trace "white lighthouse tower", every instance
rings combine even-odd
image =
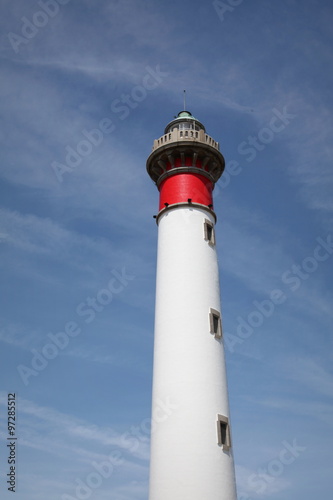
[[[164,135],[154,141],[153,150],[147,161],[148,173],[157,186],[160,193],[159,213],[156,217],[158,228],[158,249],[155,324],[152,418],[154,425],[151,440],[150,489],[149,500],[236,500],[235,474],[234,469],[221,317],[219,277],[215,235],[216,216],[213,209],[212,193],[216,182],[223,172],[225,163],[217,142],[206,134],[205,127],[187,111],[183,111],[166,126]],[[170,409],[161,417],[161,402],[170,405]]]

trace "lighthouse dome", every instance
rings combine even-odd
[[[166,126],[165,130],[165,134],[176,129],[181,130],[197,130],[195,131],[203,130],[205,133],[205,128],[203,124],[192,115],[190,111],[182,110],[184,111],[179,112],[177,116]]]

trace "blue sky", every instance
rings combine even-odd
[[[239,500],[283,500],[329,498],[331,491],[333,417],[332,328],[332,103],[332,5],[329,1],[307,0],[202,2],[195,0],[44,1],[1,1],[1,207],[0,212],[1,264],[0,497],[12,498],[7,490],[7,393],[17,394],[18,422],[17,498],[24,500],[66,500],[76,498],[136,500],[147,499],[157,227],[154,222],[158,201],[158,192],[146,173],[145,163],[154,139],[162,135],[165,126],[182,108],[183,89],[187,89],[187,107],[220,145],[227,162],[226,172],[215,188],[215,201],[224,329]]]

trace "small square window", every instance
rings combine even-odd
[[[215,338],[221,338],[222,336],[222,332],[221,315],[218,311],[212,308],[210,308],[209,315],[210,329],[210,333],[214,334]]]
[[[204,235],[206,242],[207,240],[209,244],[214,245],[215,245],[215,232],[213,222],[212,224],[209,220],[205,219],[204,224]]]
[[[224,450],[228,451],[231,446],[230,431],[229,425],[227,417],[219,414],[218,416],[217,414],[217,431],[218,443]]]

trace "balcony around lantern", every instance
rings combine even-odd
[[[204,130],[186,129],[179,129],[175,126],[171,131],[163,135],[158,139],[154,140],[154,144],[152,150],[153,152],[160,147],[173,142],[188,141],[196,142],[211,146],[219,151],[219,143],[214,140],[213,138],[206,134]]]

